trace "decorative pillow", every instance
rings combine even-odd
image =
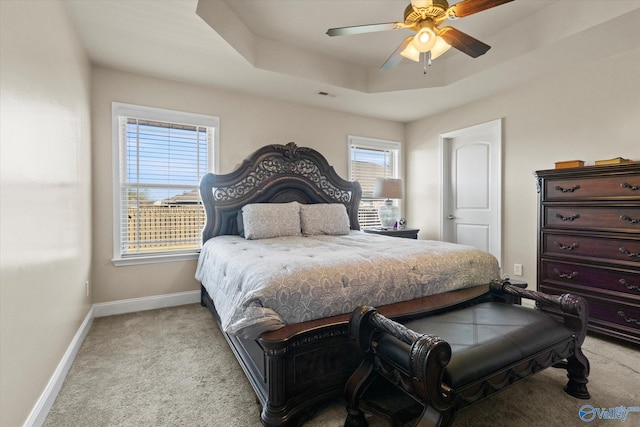
[[[242,220],[244,231],[244,237],[249,240],[288,236],[301,236],[300,217],[300,204],[296,202],[289,203],[261,203],[245,205],[242,209]]]
[[[349,234],[350,226],[350,222],[345,205],[338,203],[332,203],[328,204],[300,204],[300,217],[302,232],[303,235],[316,235],[320,234],[333,235],[344,235]]]

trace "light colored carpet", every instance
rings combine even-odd
[[[101,426],[203,426],[248,427],[259,426],[260,408],[252,389],[208,310],[198,304],[182,306],[95,319],[45,422],[44,427]],[[456,427],[479,426],[531,427],[536,426],[615,426],[622,421],[596,419],[588,424],[579,419],[578,409],[585,404],[598,408],[607,408],[640,406],[640,347],[589,335],[584,346],[584,351],[591,363],[589,382],[590,400],[579,400],[566,395],[562,389],[566,382],[566,371],[550,368],[460,413],[454,423]],[[343,403],[337,400],[318,408],[304,426],[335,427],[342,425],[346,414]],[[625,425],[640,425],[640,413],[630,413]],[[376,420],[371,420],[371,427],[383,425]]]

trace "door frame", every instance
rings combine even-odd
[[[493,218],[497,225],[495,228],[497,246],[495,255],[502,269],[502,196],[502,147],[503,143],[502,132],[503,117],[495,120],[440,134],[440,151],[441,167],[440,186],[441,190],[440,199],[440,240],[444,240],[446,232],[445,227],[447,223],[449,213],[452,209],[451,190],[451,161],[449,141],[453,138],[475,133],[485,133],[490,130],[495,131],[496,141],[491,141],[492,153],[492,157],[495,161],[496,169],[496,181],[491,190],[496,192],[495,199],[496,208],[494,211]]]

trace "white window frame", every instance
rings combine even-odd
[[[140,254],[123,256],[121,249],[121,206],[120,193],[121,165],[120,158],[121,154],[120,125],[119,117],[123,116],[147,120],[175,123],[180,123],[213,128],[213,137],[210,141],[208,148],[208,172],[213,172],[219,170],[219,117],[205,115],[116,102],[112,102],[112,154],[113,176],[113,257],[112,261],[114,265],[119,266],[197,259],[200,249],[175,253],[158,253]]]
[[[352,163],[352,148],[354,145],[365,148],[389,150],[395,150],[397,154],[394,159],[394,163],[393,168],[396,173],[392,176],[387,176],[387,178],[395,178],[402,179],[401,165],[402,147],[402,142],[349,135],[348,138],[348,170],[349,180],[353,180],[357,179],[353,176]],[[383,199],[375,199],[363,196],[361,200],[361,206],[363,202],[370,201],[382,203]],[[402,210],[399,200],[393,200],[394,205],[398,206],[400,210],[400,214],[402,217]]]

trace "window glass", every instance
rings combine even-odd
[[[378,211],[379,206],[384,204],[384,199],[374,199],[373,194],[375,178],[400,178],[400,143],[397,142],[358,137],[349,137],[349,151],[350,155],[349,168],[349,179],[359,181],[362,188],[362,197],[359,209],[359,221],[361,228],[375,227],[380,226]],[[395,199],[394,204],[399,203]]]
[[[117,128],[118,166],[115,205],[114,260],[141,259],[152,257],[196,254],[201,246],[201,231],[204,226],[205,214],[199,194],[199,183],[202,176],[213,169],[214,149],[218,124],[216,118],[144,107],[116,104],[114,108],[114,124]]]

